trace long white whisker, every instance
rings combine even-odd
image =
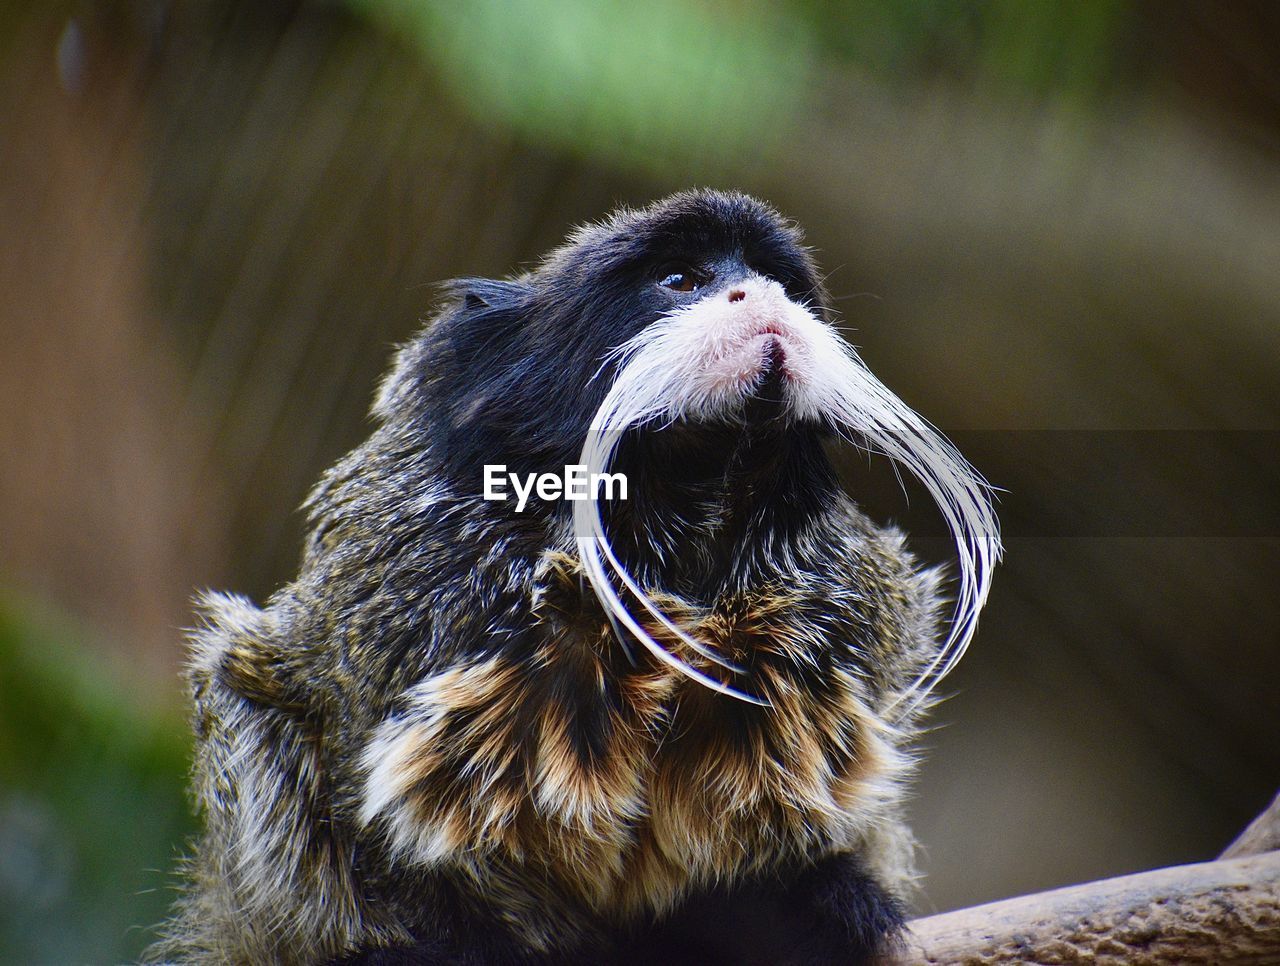
[[[991,487],[933,426],[907,406],[870,372],[849,343],[806,309],[786,299],[777,283],[759,280],[757,294],[804,346],[798,361],[806,371],[788,387],[789,416],[799,420],[824,420],[858,447],[887,457],[919,479],[939,508],[954,539],[958,558],[958,582],[955,609],[946,639],[934,657],[887,706],[908,717],[962,657],[975,633],[978,616],[987,599],[992,571],[1001,554],[998,523],[993,510]],[[706,359],[721,363],[714,327],[703,316],[718,309],[698,305],[658,320],[630,341],[609,351],[604,364],[616,363],[618,373],[589,428],[580,459],[589,474],[605,472],[613,460],[622,433],[631,428],[727,414],[751,392],[750,380],[709,378]],[[663,628],[698,654],[737,674],[744,671],[686,633],[661,611],[612,551],[594,497],[574,506],[574,530],[586,575],[611,620],[620,622],[656,657],[714,690],[760,705],[767,702],[707,676],[671,653],[640,625],[614,588],[610,573]]]
[[[616,592],[606,572],[606,565],[635,599],[664,628],[698,654],[732,672],[741,674],[744,670],[677,626],[653,601],[617,557],[604,531],[597,501],[593,492],[590,499],[574,505],[574,531],[586,575],[607,613],[621,622],[645,648],[669,665],[714,690],[754,704],[767,706],[768,702],[715,679],[680,660],[640,625]],[[669,423],[680,417],[678,412],[671,412],[669,387],[655,381],[652,365],[633,365],[630,361],[620,366],[620,373],[595,416],[580,457],[588,476],[608,470],[624,430],[655,421],[665,415]],[[634,340],[610,352],[610,359],[634,360],[645,344],[652,344],[653,331],[664,332],[661,321],[642,334],[648,338]]]
[[[657,641],[639,624],[618,595],[606,573],[605,563],[638,602],[664,627],[698,654],[735,673],[742,673],[743,669],[723,657],[676,625],[653,601],[616,556],[605,534],[597,500],[593,492],[591,499],[577,503],[574,510],[574,530],[585,573],[608,615],[621,622],[642,645],[661,660],[714,690],[754,704],[764,705],[768,702],[715,679],[681,661]],[[617,429],[599,430],[598,424],[609,420],[600,418],[611,409],[610,400],[606,399],[584,445],[580,460],[589,474],[605,471],[613,458],[620,435]]]
[[[643,606],[669,631],[678,636],[697,653],[730,671],[740,674],[745,673],[745,668],[729,660],[687,634],[670,620],[647,596],[635,579],[617,558],[609,542],[605,540],[597,544],[605,559],[626,588],[634,594]]]
[[[600,595],[607,612],[616,614],[617,618],[646,649],[661,661],[714,691],[757,705],[768,706],[768,701],[742,691],[709,676],[688,664],[662,646],[636,621],[614,590],[605,574],[598,549],[598,537],[578,538],[578,543],[584,569],[590,581]],[[692,644],[697,643],[682,632],[678,632],[681,639]],[[584,506],[595,501],[583,501]]]
[[[831,332],[824,357],[837,371],[820,383],[814,405],[825,411],[826,415],[861,436],[864,446],[887,457],[913,474],[925,487],[940,510],[955,541],[958,557],[958,586],[955,610],[947,638],[938,652],[913,682],[886,707],[886,712],[905,702],[901,715],[909,716],[964,655],[976,630],[978,615],[987,600],[992,571],[1001,554],[998,522],[993,511],[991,486],[929,422],[908,407],[872,374],[850,346]]]
[[[586,526],[589,531],[588,536],[595,539],[590,547],[597,558],[602,557],[623,584],[649,613],[670,632],[686,643],[698,654],[735,673],[744,673],[745,669],[723,657],[706,645],[692,637],[672,622],[651,599],[617,557],[603,530],[598,504],[593,495],[586,505],[575,508],[575,530],[581,541],[583,530],[578,524],[579,510],[589,510]],[[611,463],[621,434],[618,430],[602,431],[593,426],[588,441],[584,446],[580,460],[584,464],[589,479],[591,473],[604,472]],[[606,412],[607,400],[600,412]]]

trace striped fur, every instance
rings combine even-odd
[[[910,730],[885,726],[878,711],[886,701],[857,669],[826,660],[828,629],[812,615],[829,615],[831,602],[804,601],[801,590],[774,588],[726,597],[707,612],[665,594],[654,596],[683,632],[749,668],[770,706],[752,707],[711,691],[647,653],[633,666],[621,656],[603,610],[582,591],[581,567],[566,554],[552,553],[542,562],[534,607],[550,633],[531,661],[511,662],[498,655],[429,676],[405,693],[402,709],[381,723],[362,755],[365,772],[360,820],[385,834],[402,861],[429,867],[467,866],[479,883],[488,880],[488,867],[519,867],[552,880],[583,907],[611,921],[624,922],[670,910],[689,890],[830,852],[873,849],[883,860],[876,870],[901,893],[910,888],[910,845],[898,813],[912,760],[903,747]],[[888,640],[930,636],[936,575],[925,571],[908,588],[920,624],[912,627],[907,608],[879,632]],[[704,674],[726,673],[655,621],[645,629]],[[573,701],[546,699],[557,690]]]

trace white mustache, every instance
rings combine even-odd
[[[980,612],[988,596],[992,572],[1002,552],[990,486],[949,441],[876,378],[844,339],[806,308],[790,300],[776,282],[754,276],[735,288],[736,299],[712,296],[661,319],[612,352],[607,361],[619,361],[618,374],[591,423],[579,460],[590,473],[607,471],[624,431],[642,426],[734,414],[764,377],[764,362],[750,355],[752,345],[760,353],[763,333],[779,333],[786,414],[797,420],[823,420],[853,445],[887,457],[916,477],[934,499],[953,537],[957,551],[958,581],[956,605],[946,640],[930,663],[887,707],[910,715],[964,655],[975,633]],[[596,500],[575,503],[573,528],[585,574],[621,640],[621,626],[658,659],[715,691],[764,706],[767,700],[717,680],[680,659],[646,631],[616,591],[610,573],[660,625],[700,655],[736,673],[743,671],[673,624],[617,558],[606,535]]]

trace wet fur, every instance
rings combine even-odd
[[[677,425],[628,438],[615,467],[632,473],[633,500],[610,509],[605,524],[632,572],[677,628],[741,665],[766,708],[715,693],[620,638],[583,575],[565,505],[539,504],[523,515],[479,497],[484,462],[526,473],[575,462],[587,423],[609,385],[600,360],[656,316],[638,280],[658,259],[732,249],[783,285],[790,297],[821,309],[822,289],[797,233],[765,206],[739,195],[689,193],[582,231],[535,272],[512,282],[458,282],[448,306],[400,356],[374,407],[382,425],[328,474],[307,502],[312,529],[299,577],[260,608],[230,595],[205,597],[190,672],[198,746],[194,786],[207,828],[188,866],[190,886],[158,956],[207,963],[863,962],[894,939],[913,874],[911,836],[900,816],[915,718],[891,713],[940,650],[938,574],[917,567],[896,531],[875,527],[840,489],[822,451],[823,428],[788,424],[766,397],[726,426]],[[729,675],[647,617],[646,631],[706,675]]]

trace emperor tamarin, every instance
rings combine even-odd
[[[442,310],[399,353],[374,402],[375,432],[325,475],[306,503],[310,529],[299,575],[260,608],[237,596],[207,594],[189,668],[197,743],[194,787],[206,827],[187,868],[189,887],[158,955],[207,963],[862,963],[890,947],[902,928],[913,842],[900,814],[917,718],[933,686],[969,644],[1000,547],[987,486],[951,445],[875,378],[834,327],[815,265],[797,229],[766,205],[740,194],[698,190],[579,229],[529,273],[504,281],[465,279],[447,286]],[[952,611],[943,607],[939,572],[915,562],[898,530],[873,524],[841,486],[826,450],[838,438],[894,461],[919,479],[938,503],[959,549]],[[626,475],[627,499],[484,499],[485,467],[500,464],[520,478],[575,467]]]

